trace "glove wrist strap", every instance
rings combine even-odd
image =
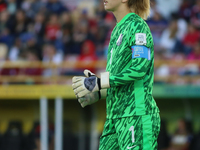
[[[99,78],[97,78],[97,83],[99,90],[103,89],[101,87],[101,79]]]
[[[110,88],[109,77],[109,72],[103,72],[105,73],[101,73],[101,88],[104,89]]]

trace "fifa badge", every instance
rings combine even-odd
[[[118,39],[116,44],[118,45],[116,46],[120,46],[122,42],[123,37],[123,33],[122,35],[121,33]]]
[[[136,39],[136,43],[134,44],[139,45],[146,45],[147,43],[146,38],[146,34],[144,33],[136,33],[135,37]]]

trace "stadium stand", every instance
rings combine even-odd
[[[79,1],[65,0],[61,1],[57,0],[0,0],[0,87],[1,108],[0,129],[0,150],[31,150],[36,149],[40,146],[39,131],[39,112],[35,117],[34,112],[39,109],[35,99],[39,99],[42,92],[46,94],[51,99],[55,98],[52,94],[58,93],[66,99],[73,100],[75,98],[69,86],[64,85],[71,85],[71,77],[74,75],[82,75],[83,68],[87,68],[97,73],[105,69],[109,38],[116,21],[112,14],[104,10],[104,6],[98,1],[86,0],[79,4]],[[199,88],[197,88],[200,82],[200,0],[190,0],[168,1],[168,6],[173,6],[173,8],[167,7],[168,11],[163,12],[163,7],[162,0],[152,0],[152,6],[151,15],[147,22],[152,32],[155,45],[155,85],[162,85],[157,89],[168,84],[179,85],[181,88],[177,92],[179,97],[183,98],[186,95],[178,93],[181,90],[189,91],[190,96],[195,99],[199,99]],[[77,133],[78,128],[78,122],[76,118],[80,119],[80,114],[73,111],[75,109],[81,112],[75,101],[66,102],[64,108],[69,112],[65,112],[64,135],[64,149],[78,149],[79,133]],[[170,127],[170,131],[163,129],[160,136],[159,149],[171,150],[177,146],[174,142],[178,133],[174,128],[185,126],[183,121],[177,121],[177,118],[183,115],[184,109],[177,110],[172,108],[174,112],[179,113],[173,121],[176,122]],[[196,133],[187,131],[187,137],[186,144],[181,146],[185,150],[199,150],[199,140],[198,128],[199,118],[194,125],[196,128]],[[191,101],[191,106],[195,111],[195,118],[198,118],[200,111],[196,104]],[[104,114],[101,112],[98,130],[102,130]],[[85,138],[86,142],[85,149],[89,149],[90,135],[85,134]],[[15,111],[23,116],[22,120],[11,115],[11,111]],[[21,102],[17,103],[14,99],[23,100],[31,99],[29,102]],[[171,94],[166,94],[169,91],[167,87],[162,89],[168,97]],[[104,104],[100,101],[100,113],[104,108]],[[49,132],[52,139],[53,137],[53,128]],[[171,101],[175,105],[179,107],[180,103]],[[31,89],[26,88],[29,85],[36,86]],[[173,117],[171,114],[167,116],[163,113],[166,118]],[[52,143],[49,141],[49,147],[53,149]],[[6,99],[13,99],[9,101],[3,101]],[[90,114],[86,109],[85,114]],[[16,104],[16,110],[12,104]],[[54,109],[50,108],[51,114]],[[32,90],[33,94],[27,92]],[[45,88],[50,86],[50,90]],[[74,114],[67,113],[72,111]],[[69,121],[73,122],[70,126]],[[86,132],[89,130],[87,125]],[[89,124],[89,118],[86,124]]]

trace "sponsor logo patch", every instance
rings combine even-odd
[[[135,37],[136,39],[136,43],[134,44],[139,45],[146,45],[147,43],[146,38],[146,34],[144,33],[136,33]]]

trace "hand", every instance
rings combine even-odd
[[[96,102],[100,99],[101,95],[100,97],[100,92],[91,92],[82,97],[78,98],[78,102],[80,103],[83,108],[88,105],[90,105]],[[96,75],[88,70],[85,70],[84,73],[86,77],[96,76]]]
[[[99,91],[101,90],[101,83],[100,78],[99,78],[89,71],[90,70],[85,70],[84,73],[86,76],[87,77],[73,77],[72,82],[73,82],[72,86],[75,93],[79,98],[84,96],[89,93]]]

